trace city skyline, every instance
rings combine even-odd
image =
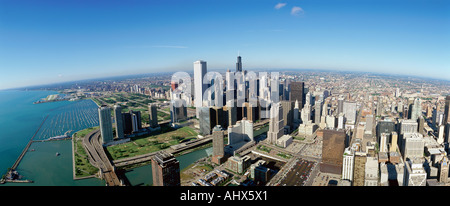
[[[237,55],[243,56],[242,69],[318,69],[398,74],[450,80],[448,55],[450,26],[449,2],[441,1],[395,1],[360,2],[352,1],[267,1],[263,2],[245,1],[218,1],[211,4],[205,1],[186,2],[180,1],[149,2],[145,1],[121,2],[117,1],[95,2],[56,1],[24,2],[2,1],[0,19],[1,68],[0,89],[5,89],[112,76],[170,71],[192,71],[192,62],[202,59],[208,62],[208,69],[235,69]]]

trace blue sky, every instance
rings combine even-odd
[[[235,69],[236,57],[239,51],[245,68],[275,68],[325,69],[351,71],[363,71],[423,76],[450,80],[450,1],[424,0],[288,0],[284,1],[254,0],[201,0],[179,1],[171,0],[151,1],[135,0],[119,1],[57,0],[53,1],[15,0],[0,0],[0,89],[99,77],[167,71],[185,71],[193,69],[193,62],[200,59],[207,61],[210,69]]]

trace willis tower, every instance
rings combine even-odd
[[[242,72],[242,67],[241,56],[238,56],[237,59],[236,68],[236,72]]]

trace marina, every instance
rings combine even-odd
[[[12,160],[9,166],[4,166],[5,169],[14,163],[16,169],[11,172],[11,179],[3,179],[0,185],[35,186],[56,186],[60,185],[69,186],[104,186],[106,181],[96,178],[88,178],[73,179],[73,173],[72,144],[69,140],[74,133],[83,129],[98,125],[97,105],[91,100],[84,100],[69,102],[55,102],[47,104],[33,104],[32,98],[25,104],[30,107],[30,111],[35,112],[37,117],[35,121],[40,121],[30,130],[34,130],[32,134],[28,135],[27,141],[21,144],[25,145],[25,149],[22,148],[14,157],[16,161]],[[151,165],[144,166],[135,168],[126,172],[127,179],[134,185],[152,185]],[[211,154],[213,148],[207,148],[188,153],[177,157],[180,161],[180,169],[184,168],[199,159],[207,156]],[[39,94],[52,93],[47,91],[35,92],[21,93],[25,96],[35,93]]]
[[[59,147],[66,144],[64,140],[70,139],[73,132],[87,128],[98,124],[97,105],[91,100],[80,100],[76,101],[55,102],[47,104],[32,104],[33,112],[37,108],[42,108],[47,110],[45,116],[31,138],[28,141],[26,145],[12,165],[0,179],[0,184],[11,183],[32,183],[36,185],[35,179],[41,182],[41,177],[36,175],[37,170],[45,165],[45,169],[57,164],[66,164],[59,161],[67,161],[64,154],[70,154],[71,152],[64,150],[62,153],[60,150],[53,152],[53,156],[58,158],[58,161],[49,159],[47,164],[36,165],[35,161],[31,162],[23,160],[30,158],[40,157],[43,153],[47,154],[48,151],[36,148],[44,145],[52,147],[54,146]],[[95,181],[90,180],[86,185],[98,185],[99,181]],[[25,169],[32,165],[35,165],[31,170]],[[45,143],[43,142],[55,142],[55,144]],[[69,179],[68,182],[70,185],[73,180]],[[47,178],[45,181],[53,181]],[[62,168],[60,166],[55,168]],[[37,185],[42,185],[42,181],[41,183]],[[33,153],[27,153],[28,151]],[[50,93],[46,91],[45,93]]]
[[[50,114],[48,121],[42,126],[42,130],[37,134],[36,140],[44,140],[48,139],[52,137],[56,137],[61,135],[68,131],[71,131],[64,135],[72,135],[74,131],[78,131],[87,128],[93,127],[98,125],[98,121],[97,106],[92,100],[81,100],[79,101],[75,101],[70,104],[54,109]]]

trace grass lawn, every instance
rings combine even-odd
[[[294,136],[294,139],[302,141],[305,140],[305,137]]]
[[[173,145],[179,144],[182,141],[187,139],[196,138],[198,134],[192,128],[188,127],[183,127],[176,130],[163,133],[155,134],[148,136],[141,137],[130,142],[122,144],[107,147],[107,150],[113,159],[115,160],[123,158],[155,152],[160,150],[165,149]]]
[[[79,131],[74,134],[74,149],[75,159],[74,157],[75,165],[75,176],[79,178],[96,174],[98,172],[98,168],[95,167],[89,163],[87,154],[83,146],[82,142],[84,137],[89,133],[93,131],[99,127],[93,127],[83,130]]]

